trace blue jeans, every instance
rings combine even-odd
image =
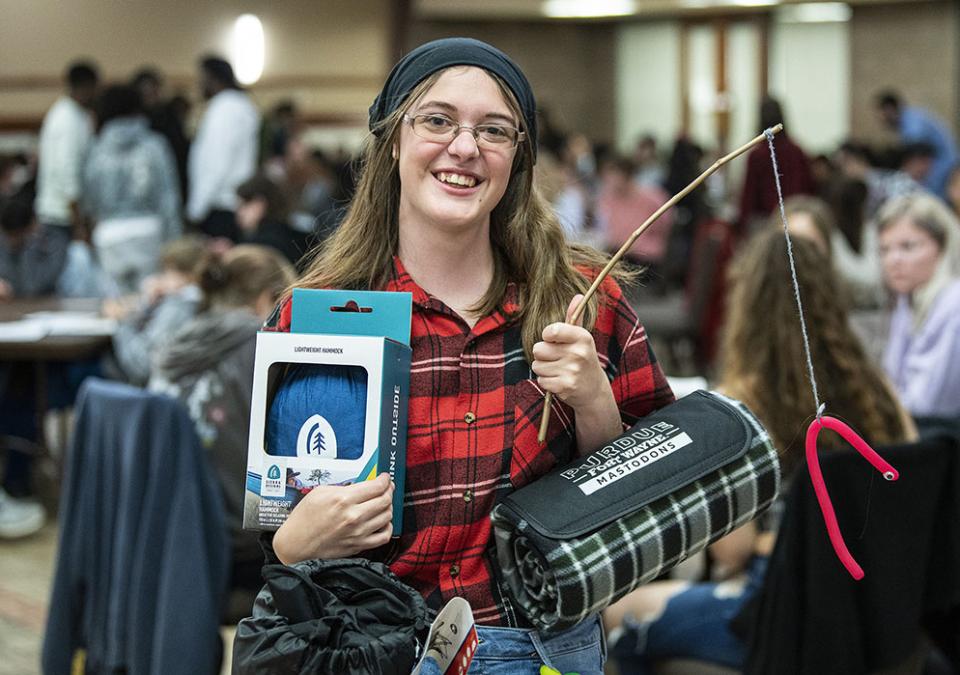
[[[539,675],[541,665],[548,665],[563,674],[574,673],[581,675],[603,675],[603,666],[606,656],[606,648],[599,616],[587,620],[569,630],[555,634],[543,634],[535,630],[497,627],[477,626],[479,642],[476,654],[468,671],[469,675]],[[421,675],[439,673],[434,663],[425,663]]]
[[[652,621],[637,622],[628,617],[624,621],[624,632],[610,648],[621,675],[646,675],[651,672],[651,664],[663,659],[678,658],[698,660],[738,669],[743,667],[746,654],[745,643],[730,629],[730,622],[759,590],[765,577],[768,561],[767,557],[753,557],[749,563],[746,582],[740,592],[735,594],[719,593],[717,583],[698,583],[690,586],[669,599],[662,614]]]

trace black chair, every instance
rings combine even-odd
[[[48,675],[73,673],[78,652],[82,652],[85,673],[171,674],[218,674],[223,650],[218,629],[227,589],[229,549],[220,488],[207,462],[192,422],[180,401],[124,385],[88,378],[80,392],[74,437],[66,462],[60,518],[61,533],[42,655],[43,671]]]
[[[828,538],[813,489],[803,470],[793,483],[763,589],[738,619],[748,636],[749,654],[746,673],[810,674],[923,673],[928,639],[938,647],[938,659],[960,667],[960,448],[955,438],[946,435],[877,450],[901,473],[898,482],[887,482],[855,452],[821,453],[822,469],[847,546],[866,573],[861,582],[854,581],[837,559]]]

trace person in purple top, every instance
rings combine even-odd
[[[875,100],[877,110],[884,124],[897,133],[904,145],[922,143],[929,145],[933,150],[933,163],[923,182],[926,188],[944,198],[947,179],[951,170],[958,160],[957,147],[955,141],[946,124],[928,111],[918,107],[907,106],[898,93],[891,91],[885,91],[878,94]]]
[[[884,354],[884,366],[905,406],[914,417],[957,418],[960,414],[960,261],[960,223],[938,199],[928,194],[917,193],[893,200],[883,207],[878,216],[880,255],[885,283],[897,299],[891,318],[889,341]]]

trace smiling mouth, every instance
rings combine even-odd
[[[458,188],[473,188],[481,182],[483,182],[472,176],[449,172],[438,172],[432,175],[443,184]]]

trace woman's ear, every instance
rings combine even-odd
[[[399,150],[398,145],[396,142],[392,145],[392,149],[391,151],[392,157],[395,161],[399,159]]]

